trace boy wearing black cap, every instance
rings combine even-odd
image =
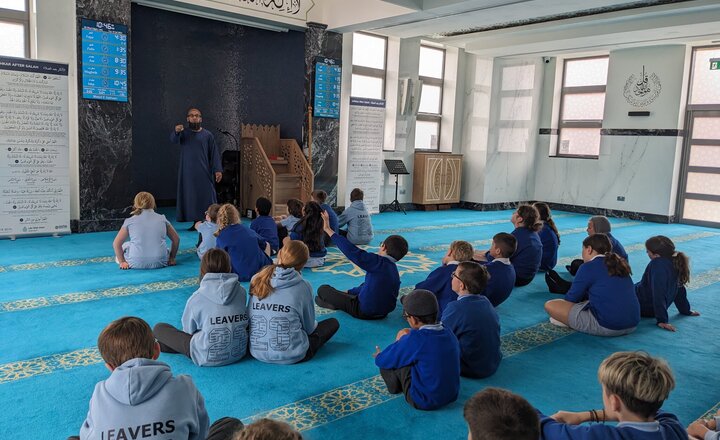
[[[434,294],[427,290],[417,289],[402,298],[403,316],[411,326],[398,332],[395,342],[382,351],[376,345],[375,362],[391,394],[404,393],[407,402],[416,409],[431,410],[439,408],[456,400],[458,396],[460,381],[460,354],[458,340],[451,331],[443,327],[442,323],[437,323],[438,305]]]

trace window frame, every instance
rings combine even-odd
[[[421,88],[426,85],[439,87],[440,91],[438,113],[417,112],[416,121],[431,122],[436,123],[438,127],[437,132],[437,144],[435,148],[425,148],[417,147],[417,140],[415,140],[414,150],[427,151],[440,151],[440,140],[442,133],[442,112],[444,93],[445,70],[445,66],[447,54],[446,49],[425,44],[421,44],[419,49],[425,48],[442,52],[442,61],[441,78],[437,78],[419,75],[418,78],[422,83]],[[422,92],[421,94],[421,102],[422,100]]]
[[[567,58],[563,60],[563,71],[558,119],[558,127],[556,151],[551,157],[586,159],[599,159],[600,145],[598,145],[598,155],[582,154],[565,154],[560,152],[560,146],[563,128],[596,128],[601,132],[602,130],[603,119],[597,120],[563,120],[563,113],[566,94],[577,95],[595,93],[603,93],[606,100],[607,76],[605,80],[605,85],[579,86],[565,87],[567,76],[567,62],[583,61],[594,59],[609,59],[609,55],[596,55],[594,56],[571,58]],[[602,132],[600,138],[602,143]]]
[[[384,40],[384,48],[383,61],[384,69],[380,69],[352,64],[351,75],[358,75],[380,79],[382,83],[381,88],[381,99],[386,99],[386,84],[387,68],[388,46],[388,37],[360,31],[357,31],[352,34],[360,34]],[[354,45],[352,50],[355,50]],[[352,89],[352,83],[351,85],[351,91]]]
[[[3,8],[0,7],[0,22],[19,24],[23,25],[24,29],[24,58],[30,58],[30,4],[29,0],[24,0],[25,6],[25,10],[21,11]]]

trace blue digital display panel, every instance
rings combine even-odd
[[[127,26],[118,24],[82,19],[81,39],[82,59],[82,76],[83,98],[124,102],[128,102],[127,83]]]
[[[313,113],[315,117],[339,118],[340,114],[341,79],[342,69],[340,60],[321,57],[317,57],[315,65],[315,80],[314,109]]]

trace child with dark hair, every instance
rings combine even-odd
[[[460,353],[461,375],[466,377],[481,378],[490,376],[496,372],[502,358],[500,347],[500,325],[499,318],[493,306],[487,298],[480,293],[485,290],[488,278],[487,270],[481,265],[475,262],[468,261],[459,263],[452,275],[452,288],[458,295],[457,301],[450,302],[444,312],[441,320],[445,327],[451,330],[457,338],[460,346]]]
[[[416,409],[427,410],[436,409],[455,401],[458,397],[460,382],[460,354],[458,342],[453,333],[441,323],[437,322],[438,314],[437,300],[431,291],[417,289],[402,298],[403,316],[411,327],[400,330],[397,334],[395,342],[381,351],[376,345],[375,361],[390,393],[395,394],[403,393],[407,402]]]
[[[279,241],[279,247],[282,247],[284,238],[288,236],[290,231],[294,228],[295,224],[302,218],[304,203],[298,199],[292,198],[287,201],[287,208],[288,214],[274,217],[275,222],[276,224]]]
[[[584,261],[564,299],[551,300],[545,303],[545,309],[550,316],[550,320],[553,324],[570,327],[578,331],[598,336],[619,336],[633,332],[640,320],[640,306],[637,298],[634,294],[634,285],[630,276],[631,270],[626,260],[611,251],[611,241],[603,234],[594,234],[583,241],[582,257]]]
[[[530,403],[522,397],[503,389],[489,387],[474,394],[471,398],[467,400],[464,406],[463,414],[469,428],[468,440],[536,440],[540,438],[540,425],[538,416],[536,411]]]
[[[690,272],[689,259],[684,253],[676,251],[674,243],[666,236],[655,236],[648,239],[645,244],[650,261],[647,266],[640,282],[635,285],[635,289],[640,305],[641,317],[655,317],[660,328],[671,331],[676,331],[675,327],[668,322],[668,315],[667,311],[670,304],[674,303],[681,315],[690,316],[699,316],[698,312],[691,310],[687,297],[686,285],[690,278]]]
[[[197,366],[221,366],[237,362],[246,354],[248,337],[247,328],[248,324],[247,297],[245,289],[239,284],[237,275],[232,272],[230,258],[226,252],[220,249],[209,249],[202,258],[200,272],[200,286],[187,301],[182,317],[182,332],[170,324],[162,323],[156,324],[153,331],[164,353],[180,353],[190,357]],[[225,335],[227,344],[216,344],[217,335]]]
[[[269,244],[273,254],[276,253],[279,248],[279,241],[277,227],[274,220],[270,215],[272,208],[272,202],[268,199],[264,197],[259,197],[256,201],[255,211],[258,216],[251,222],[250,229],[254,231]]]
[[[560,237],[559,232],[553,220],[550,208],[547,203],[537,202],[532,205],[538,210],[540,218],[543,222],[543,226],[539,233],[542,245],[542,257],[540,266],[540,270],[545,271],[552,270],[557,263],[557,255],[560,242]]]
[[[588,220],[587,229],[586,229],[588,236],[599,233],[605,234],[611,242],[612,251],[624,259],[629,262],[629,257],[623,246],[611,233],[611,224],[608,218],[604,216],[593,216]],[[566,268],[571,275],[575,276],[579,267],[583,263],[583,259],[577,259],[572,261],[570,265],[566,265]]]
[[[330,225],[333,230],[337,233],[339,232],[339,223],[337,215],[330,205],[326,203],[327,197],[327,193],[322,190],[317,190],[312,192],[312,197],[315,202],[319,204],[322,209],[328,214],[330,221]],[[326,245],[330,242],[329,237],[326,236]]]
[[[240,281],[247,281],[264,266],[272,263],[269,257],[271,252],[270,245],[255,232],[241,224],[239,213],[233,205],[225,204],[218,210],[218,229],[215,233],[217,240],[216,244],[217,248],[222,249],[230,255],[232,266],[232,271],[237,274]]]
[[[362,319],[381,319],[395,309],[400,285],[400,278],[396,263],[408,253],[408,243],[402,236],[394,235],[387,237],[381,245],[378,254],[371,253],[358,248],[341,235],[334,232],[330,227],[328,213],[322,213],[324,224],[324,230],[332,239],[339,249],[348,259],[366,272],[365,281],[359,286],[351,289],[347,292],[338,290],[328,285],[321,285],[318,289],[315,301],[318,306],[325,308],[342,310],[354,317]]]
[[[273,420],[266,418],[262,418],[246,426],[243,430],[236,433],[232,440],[303,440],[302,435],[285,422]]]
[[[541,414],[541,435],[543,440],[688,440],[688,434],[675,415],[663,412],[661,406],[675,386],[675,382],[672,371],[665,361],[642,352],[617,352],[604,359],[598,370],[598,378],[602,388],[602,397],[604,409],[579,412],[560,411],[549,417]],[[605,424],[604,421],[620,422],[616,424]],[[583,424],[587,422],[596,422],[588,425]]]
[[[310,201],[304,205],[304,215],[290,232],[289,236],[284,239],[285,244],[289,240],[298,240],[304,242],[307,246],[310,253],[310,257],[304,267],[310,268],[323,266],[327,252],[325,245],[322,216],[323,210],[316,202]]]
[[[199,234],[199,240],[197,244],[197,256],[201,259],[206,252],[216,246],[216,238],[214,234],[217,229],[217,214],[221,205],[217,204],[211,204],[205,212],[205,222],[195,222],[195,229]]]
[[[441,316],[447,305],[456,300],[458,295],[452,288],[452,279],[451,275],[456,269],[460,262],[472,260],[474,254],[472,245],[466,241],[453,241],[450,246],[446,255],[443,257],[441,266],[431,272],[426,279],[415,286],[416,289],[421,289],[428,290],[434,293],[438,301],[439,311],[439,315]]]
[[[506,233],[499,233],[493,236],[491,248],[488,253],[492,260],[482,263],[488,271],[489,277],[486,288],[481,292],[490,302],[495,308],[502,303],[509,297],[515,284],[516,275],[514,267],[511,263],[510,258],[515,252],[517,248],[517,240],[512,234]]]
[[[350,197],[351,205],[344,210],[338,218],[338,228],[348,225],[346,230],[339,229],[339,234],[347,238],[352,244],[359,245],[368,244],[373,238],[373,229],[370,216],[364,204],[364,192],[358,188],[354,188],[351,193]]]

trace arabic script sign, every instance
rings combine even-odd
[[[313,0],[213,0],[216,2],[238,7],[272,14],[295,19],[306,20],[308,11],[314,6]]]
[[[660,78],[654,73],[648,74],[643,65],[641,73],[637,74],[631,74],[625,85],[623,94],[627,102],[635,107],[645,107],[652,103],[660,94],[662,89]]]

